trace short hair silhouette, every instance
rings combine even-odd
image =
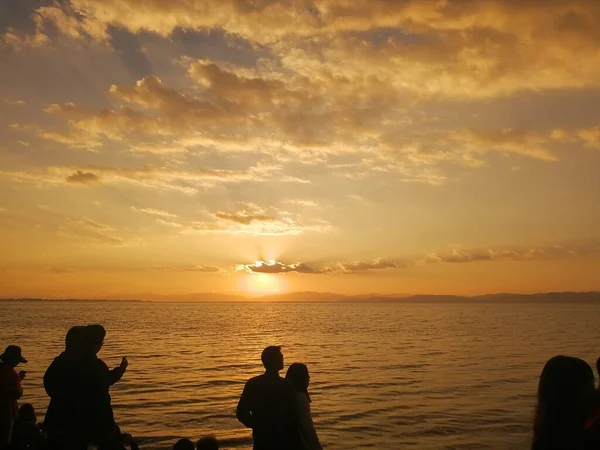
[[[106,330],[102,325],[98,324],[94,324],[86,326],[84,332],[85,340],[85,344],[86,350],[92,350],[98,352],[101,348],[104,342],[106,334]]]
[[[18,419],[22,421],[33,423],[35,424],[37,422],[37,418],[35,410],[32,404],[28,403],[20,405],[18,412]]]
[[[263,351],[261,355],[261,360],[265,369],[270,370],[277,369],[281,369],[277,366],[279,366],[281,358],[281,346],[267,346]]]
[[[197,444],[196,450],[219,450],[219,445],[217,439],[213,436],[208,436],[200,439]]]
[[[186,438],[181,438],[183,439],[178,440],[173,447],[173,450],[195,450],[195,448],[194,443],[190,440]]]
[[[600,379],[600,357],[599,357],[596,362],[596,366],[599,377]]]
[[[65,351],[73,351],[80,350],[84,343],[85,330],[85,326],[72,326],[68,331],[65,338]]]

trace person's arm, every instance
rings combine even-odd
[[[247,428],[252,428],[252,415],[250,398],[251,396],[251,388],[248,381],[245,386],[237,406],[236,415],[237,419]]]
[[[122,378],[128,367],[128,361],[124,356],[121,363],[118,367],[108,371],[108,379],[107,381],[109,386],[111,386],[118,382]]]
[[[299,394],[297,397],[299,420],[303,438],[305,441],[306,448],[312,450],[321,450],[322,446],[317,434],[312,417],[310,406],[310,402],[308,398],[305,394]]]

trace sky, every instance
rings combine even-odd
[[[139,298],[146,294],[221,293],[255,295],[296,291],[475,295],[480,293],[600,290],[600,3],[596,0],[286,0],[4,0],[0,10],[0,297]]]

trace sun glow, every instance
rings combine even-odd
[[[277,275],[262,273],[252,273],[244,276],[240,281],[239,286],[241,290],[249,294],[259,296],[263,295],[276,294],[285,291],[285,281],[283,280],[281,275]]]

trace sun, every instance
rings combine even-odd
[[[284,291],[285,284],[280,275],[276,275],[263,273],[252,273],[244,276],[240,283],[240,289],[249,294],[258,296],[265,295],[276,294]]]

